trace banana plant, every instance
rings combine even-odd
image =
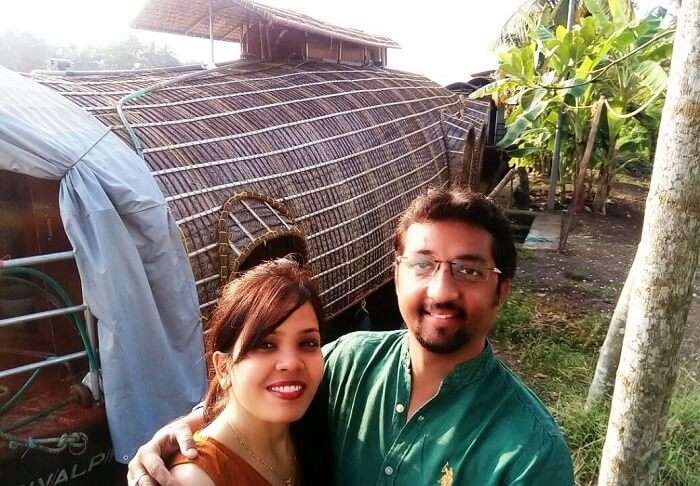
[[[531,165],[545,158],[550,153],[554,138],[556,113],[564,106],[566,139],[561,153],[562,173],[564,179],[573,175],[582,156],[591,122],[593,101],[604,95],[606,101],[605,129],[598,136],[594,161],[598,174],[598,202],[607,200],[611,181],[621,167],[619,138],[628,130],[626,125],[649,127],[658,126],[659,112],[652,109],[656,103],[662,103],[672,45],[670,31],[662,29],[661,22],[664,13],[658,9],[646,17],[637,19],[629,0],[585,0],[577,22],[570,31],[553,21],[554,15],[541,14],[539,23],[530,25],[527,42],[498,53],[499,65],[497,80],[472,94],[473,98],[489,96],[507,109],[507,133],[498,145],[510,151],[512,165]]]

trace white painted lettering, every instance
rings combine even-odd
[[[54,486],[58,485],[62,483],[67,483],[69,478],[66,469],[61,469],[59,472],[58,476],[56,477],[56,481],[54,482]]]
[[[79,478],[87,473],[87,472],[84,468],[81,472],[80,470],[79,472],[80,464],[74,464],[71,470],[71,474],[70,478],[73,479]]]
[[[91,458],[87,471],[90,472],[94,468],[99,465],[104,461],[106,457],[106,453],[99,453]]]
[[[51,486],[53,483],[53,478],[55,473],[51,473],[47,478],[45,482],[43,478],[37,478],[39,485],[40,486]],[[33,482],[32,480],[32,484],[33,486]]]
[[[86,469],[84,463],[76,463],[57,470],[44,477],[33,478],[29,482],[22,483],[21,486],[55,486],[63,484],[68,484],[72,480],[88,475],[91,471],[99,466],[109,464],[114,461],[113,452],[110,448],[107,451],[99,453],[91,457]]]

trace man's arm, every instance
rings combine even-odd
[[[159,430],[150,441],[140,447],[133,459],[129,462],[127,478],[129,486],[175,486],[179,484],[165,466],[164,460],[179,451],[188,458],[195,458],[197,454],[192,436],[194,431],[201,429],[204,424],[203,407],[194,410],[189,414],[170,423]]]

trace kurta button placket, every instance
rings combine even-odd
[[[384,470],[384,471],[387,476],[391,476],[392,475],[394,471],[392,467],[390,466],[386,466]]]
[[[395,406],[395,411],[400,414],[404,412],[405,408],[403,404],[399,403]]]

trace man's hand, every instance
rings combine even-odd
[[[193,430],[199,429],[202,424],[202,411],[196,411],[167,425],[158,431],[150,441],[140,447],[133,459],[129,462],[127,478],[129,486],[177,486],[177,483],[166,467],[164,461],[179,450],[182,454],[191,459],[197,456],[192,435]]]

